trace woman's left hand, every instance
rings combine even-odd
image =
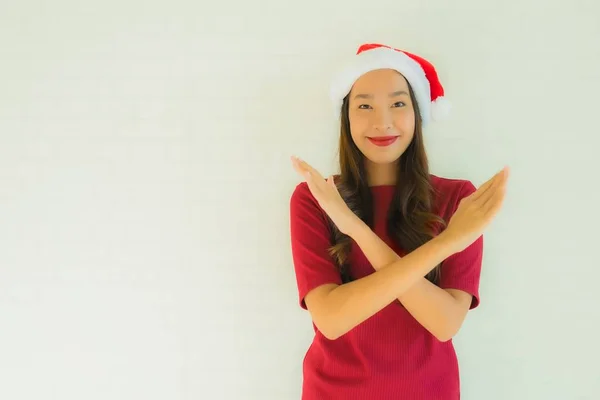
[[[322,208],[341,232],[349,236],[361,221],[349,208],[341,196],[335,184],[333,176],[331,176],[326,179],[314,168],[304,161],[294,156],[291,157],[294,169],[305,179],[312,194]]]

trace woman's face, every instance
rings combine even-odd
[[[395,70],[387,69],[379,69],[363,74],[354,84],[349,95],[349,118],[351,135],[354,142],[359,149],[370,162],[376,164],[389,164],[397,161],[410,144],[413,138],[415,129],[415,112],[410,96],[408,83],[404,77]]]

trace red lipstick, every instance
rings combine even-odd
[[[383,136],[381,137],[368,137],[369,141],[374,144],[378,146],[388,146],[395,142],[397,140],[398,136]]]

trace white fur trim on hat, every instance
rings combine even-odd
[[[378,69],[392,69],[397,71],[403,75],[410,84],[418,103],[421,117],[424,124],[428,123],[432,112],[430,90],[430,85],[423,69],[418,62],[414,60],[404,53],[385,47],[368,50],[353,56],[352,62],[345,67],[334,79],[331,85],[330,92],[330,96],[334,106],[336,118],[339,120],[344,97],[350,92],[350,91],[356,80],[366,73]],[[439,98],[436,103],[440,104],[442,111],[448,111],[448,102],[441,98]],[[435,112],[437,117],[438,112],[437,108],[434,103]]]
[[[450,114],[451,108],[451,104],[446,97],[441,96],[443,97],[439,97],[431,103],[431,119],[434,121],[439,121],[445,119]]]

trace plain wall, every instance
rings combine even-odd
[[[475,1],[375,1],[152,2],[130,1],[87,2],[4,1],[0,6],[0,320],[0,399],[300,399],[301,363],[313,334],[308,314],[299,308],[289,243],[289,197],[299,180],[288,158],[298,154],[326,174],[336,173],[337,132],[328,95],[329,79],[340,63],[364,42],[381,42],[420,54],[435,63],[453,108],[451,118],[424,131],[433,174],[468,179],[478,186],[505,164],[513,169],[505,208],[486,234],[480,306],[470,314],[454,341],[459,355],[463,399],[507,400],[600,399],[600,334],[598,235],[599,178],[600,6],[592,0],[569,2],[524,0],[507,4]]]

